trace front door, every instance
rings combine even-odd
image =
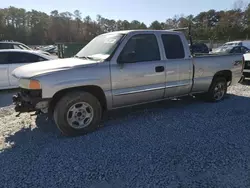
[[[165,65],[163,61],[161,61],[161,57],[159,48],[157,38],[154,34],[139,34],[131,36],[129,39],[124,41],[125,45],[122,50],[115,62],[111,62],[111,81],[112,85],[113,105],[114,108],[146,102],[162,99],[164,97],[165,85]]]

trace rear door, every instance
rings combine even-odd
[[[33,63],[46,60],[38,55],[33,54],[25,52],[9,52],[8,58],[9,66],[9,75],[10,85],[13,86],[17,86],[18,84],[18,79],[17,79],[11,75],[12,71],[17,68],[23,65],[30,64],[28,63]]]
[[[9,67],[8,60],[8,54],[5,52],[0,52],[0,89],[2,88],[6,88],[10,86],[10,84],[8,76],[8,71]]]
[[[183,44],[183,40],[180,35],[176,34],[162,34],[161,37],[164,48],[165,54],[164,60],[166,65],[166,82],[165,97],[171,97],[184,95],[188,94],[191,90],[192,84],[192,76],[193,70],[192,59],[187,54],[186,56],[185,50]]]

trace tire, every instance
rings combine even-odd
[[[224,99],[227,92],[227,82],[225,78],[223,77],[217,77],[216,79],[215,77],[210,87],[208,92],[207,92],[205,96],[207,101],[210,102],[218,102]],[[217,91],[217,96],[216,94]],[[218,94],[219,93],[221,94]]]
[[[102,108],[98,99],[90,93],[81,91],[74,92],[68,93],[59,100],[55,107],[54,114],[54,120],[58,128],[64,135],[69,136],[77,136],[86,134],[92,132],[97,129],[102,117]],[[84,124],[83,122],[87,122]]]

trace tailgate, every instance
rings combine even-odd
[[[242,76],[242,71],[243,61],[242,59],[240,60],[234,60],[232,70],[232,81],[231,85],[237,84],[240,80]]]

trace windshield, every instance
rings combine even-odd
[[[30,50],[32,49],[27,46],[22,44],[14,44],[13,47],[14,45],[14,49],[19,49],[26,50]]]
[[[226,52],[231,50],[233,48],[228,46],[224,46],[222,47],[217,51],[220,52]]]
[[[108,58],[112,53],[115,49],[121,39],[124,35],[125,34],[103,34],[105,35],[100,35],[96,37],[92,40],[82,49],[76,54],[76,57],[80,58],[84,58],[84,57],[101,60]]]

